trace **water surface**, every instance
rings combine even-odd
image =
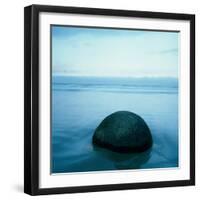
[[[77,172],[83,172],[105,170],[144,169],[174,167],[178,167],[178,84],[177,79],[167,78],[140,78],[82,77],[70,77],[52,76],[52,142],[51,146],[52,152],[51,159],[52,173]],[[121,154],[93,146],[92,141],[92,137],[95,129],[104,118],[108,115],[119,110],[125,110],[133,112],[141,116],[147,123],[151,131],[153,138],[153,145],[151,149],[142,153]]]

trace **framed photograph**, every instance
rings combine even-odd
[[[25,7],[25,25],[24,29],[25,45],[25,73],[24,156],[24,192],[33,195],[101,191],[194,185],[195,181],[195,16],[191,14],[186,14],[151,12],[73,7],[33,5]]]

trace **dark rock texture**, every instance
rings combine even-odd
[[[95,144],[101,147],[104,147],[113,151],[119,152],[121,153],[140,152],[144,151],[150,148],[151,147],[153,142],[150,130],[144,120],[139,116],[131,112],[127,111],[118,111],[106,117],[100,124],[96,129],[93,136],[93,144]]]

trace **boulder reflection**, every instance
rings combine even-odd
[[[151,148],[148,150],[144,152],[136,153],[119,153],[115,152],[93,145],[93,148],[95,152],[101,156],[105,157],[113,162],[113,163],[116,168],[117,169],[121,170],[126,169],[138,169],[142,168],[142,164],[143,165],[150,159],[151,155]]]

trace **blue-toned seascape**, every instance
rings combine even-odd
[[[171,78],[134,78],[88,77],[52,76],[52,140],[52,151],[51,158],[52,173],[79,172],[84,172],[105,170],[144,169],[174,167],[178,167],[178,83],[177,79]],[[92,136],[95,129],[104,118],[108,115],[119,110],[127,110],[139,114],[147,123],[151,131],[153,138],[153,145],[152,149],[142,153],[121,154],[93,146],[92,141]]]

